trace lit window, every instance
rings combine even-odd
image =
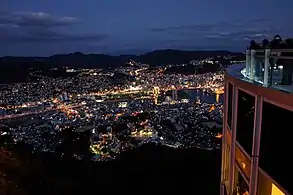
[[[285,195],[276,185],[272,184],[272,188],[271,195]]]

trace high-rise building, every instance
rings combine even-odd
[[[293,161],[291,161],[291,157],[293,146],[292,138],[291,134],[293,130],[293,94],[292,75],[292,68],[285,69],[284,67],[289,65],[293,66],[293,50],[248,50],[246,57],[246,64],[232,66],[226,70],[225,85],[225,95],[223,125],[222,154],[221,189],[221,195],[247,194],[252,195],[274,195],[293,194]]]
[[[154,87],[153,93],[154,97],[154,102],[157,106],[158,102],[159,90],[160,90],[159,87]]]
[[[60,100],[63,101],[68,101],[69,100],[67,92],[62,92],[64,93],[60,94]]]
[[[173,89],[172,92],[172,99],[175,101],[179,100],[178,99],[178,93],[177,89]]]

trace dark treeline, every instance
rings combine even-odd
[[[139,148],[122,154],[114,162],[101,163],[84,160],[80,161],[68,156],[62,160],[57,158],[52,154],[41,155],[24,152],[23,146],[19,146],[17,150],[14,148],[13,156],[10,160],[2,164],[2,170],[8,172],[10,182],[14,186],[6,186],[6,193],[30,195],[39,194],[49,195],[54,194],[81,194],[97,192],[105,193],[110,192],[130,193],[139,191],[144,193],[156,191],[163,192],[181,192],[182,190],[194,193],[210,195],[219,194],[220,170],[221,161],[220,155],[221,151],[208,151],[196,149],[175,149],[158,146],[154,144],[146,144]],[[10,169],[13,161],[15,164]],[[4,170],[5,166],[9,170]],[[18,189],[18,193],[13,191]],[[16,184],[19,187],[15,188]]]

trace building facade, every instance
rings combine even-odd
[[[225,81],[225,95],[223,125],[222,154],[221,183],[221,195],[247,194],[252,195],[276,195],[293,194],[293,179],[291,179],[293,171],[293,160],[291,163],[291,155],[293,147],[293,142],[291,136],[291,131],[293,131],[293,96],[292,73],[291,69],[286,68],[286,73],[284,67],[293,66],[293,58],[288,54],[293,54],[293,50],[251,50],[247,51],[246,60],[246,64],[232,66],[227,69]],[[291,81],[281,82],[291,74]]]

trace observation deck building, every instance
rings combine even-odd
[[[221,195],[247,194],[252,195],[293,195],[293,160],[291,160],[293,152],[293,140],[291,134],[293,131],[293,87],[292,83],[293,55],[293,50],[277,50],[264,49],[260,50],[247,50],[246,55],[246,64],[232,66],[226,70],[225,85],[225,95],[223,125],[222,152],[221,185]]]

